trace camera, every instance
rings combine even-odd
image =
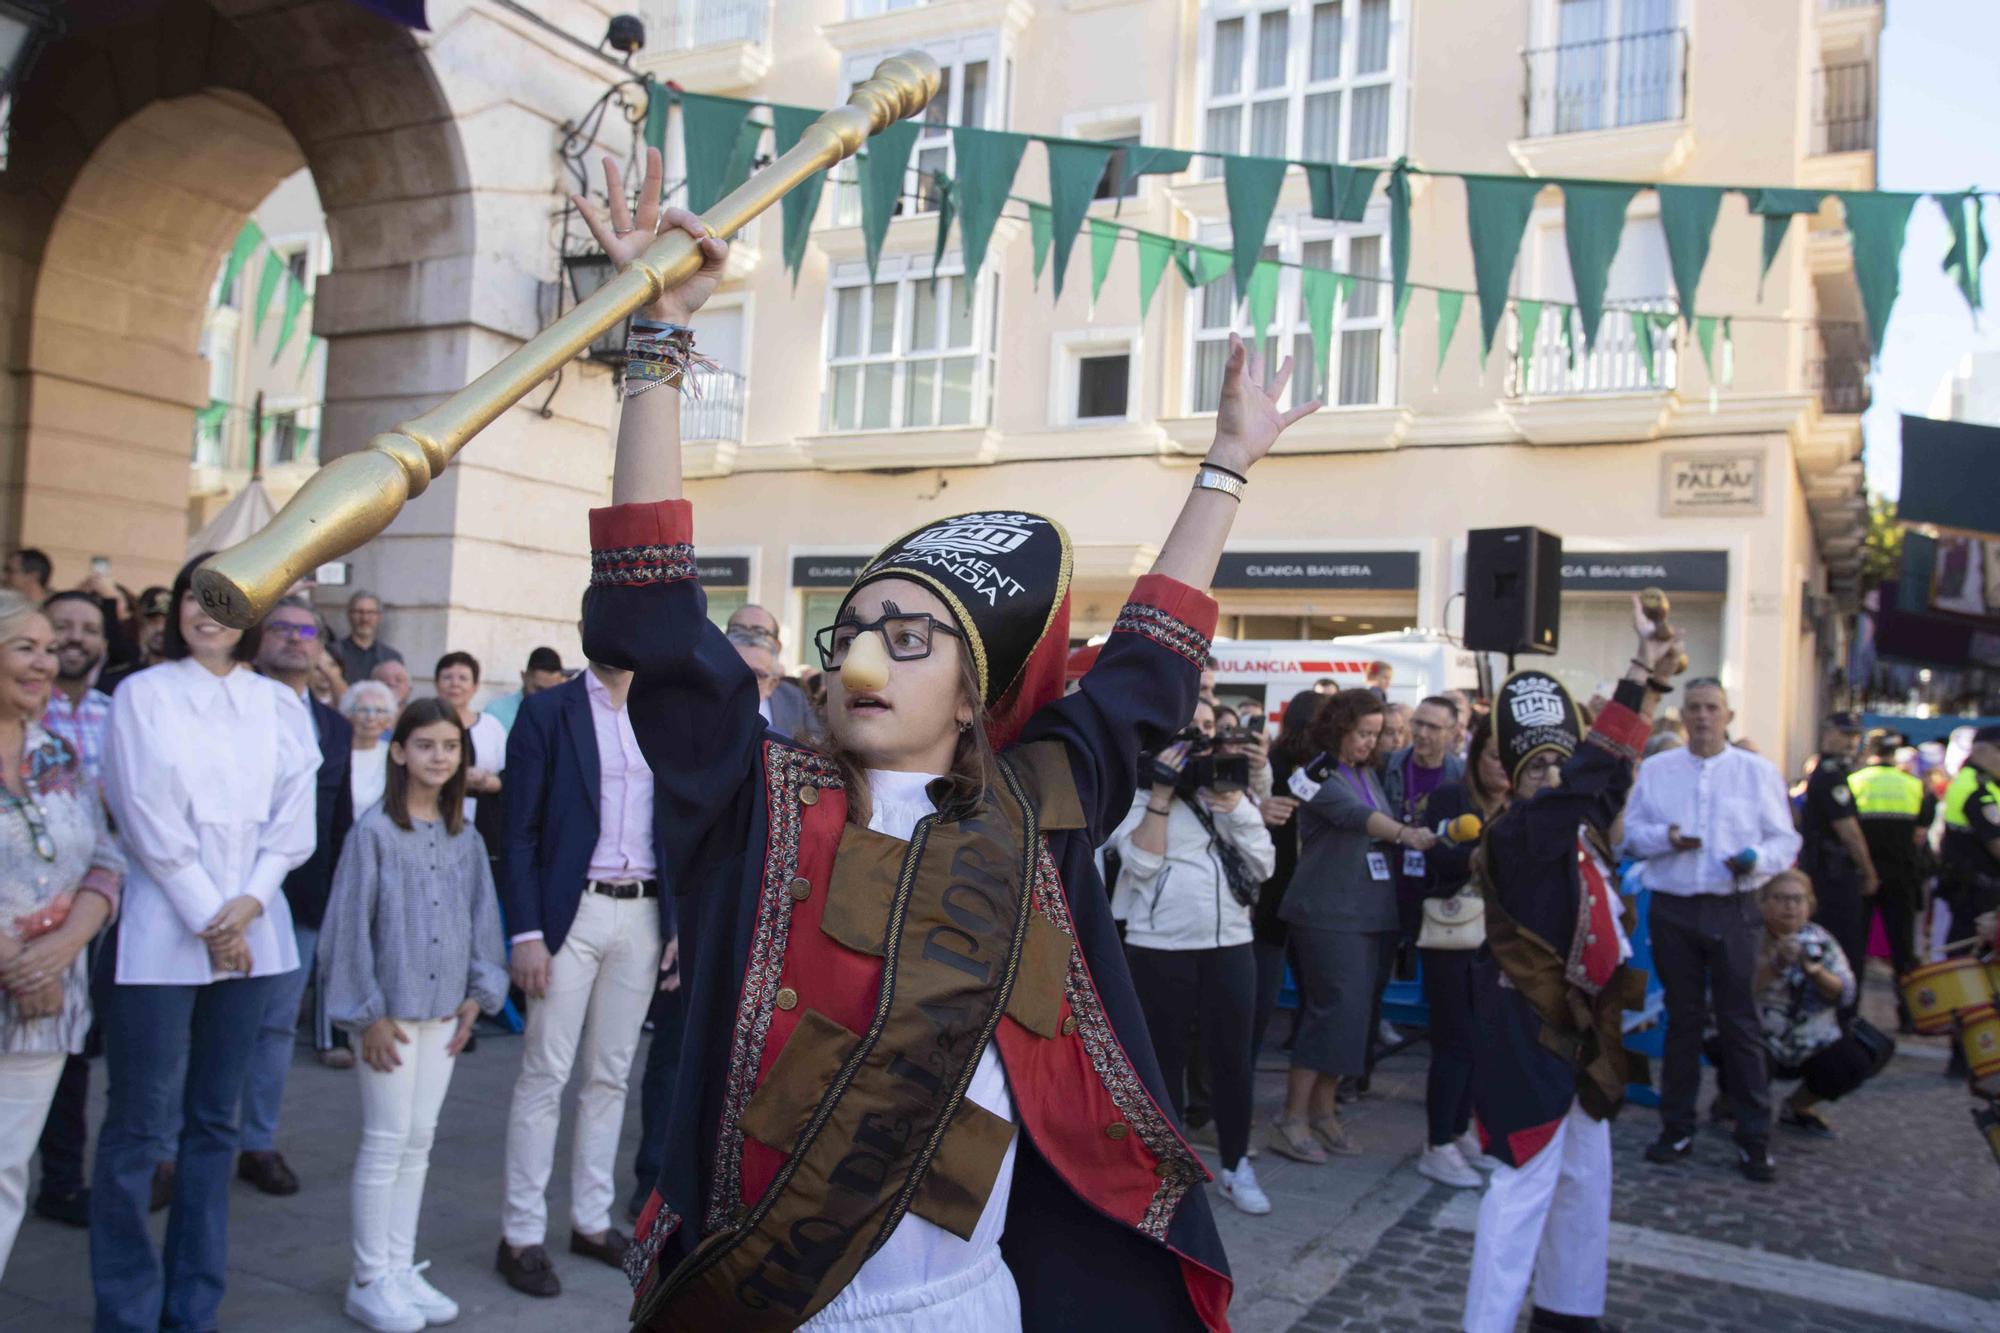
[[[1212,738],[1193,727],[1187,727],[1172,738],[1174,744],[1185,742],[1188,746],[1186,761],[1178,774],[1160,764],[1155,754],[1145,754],[1140,757],[1140,785],[1173,782],[1177,796],[1189,798],[1202,789],[1218,794],[1245,791],[1249,783],[1250,758],[1243,754],[1217,754],[1218,747],[1244,742],[1249,733],[1230,729]]]

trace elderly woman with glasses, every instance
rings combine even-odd
[[[355,683],[347,688],[341,698],[338,711],[352,724],[354,737],[350,774],[353,808],[357,817],[381,799],[386,786],[387,750],[385,739],[392,729],[398,712],[393,692],[382,682],[370,680]]]

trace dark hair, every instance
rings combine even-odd
[[[438,722],[449,722],[458,730],[461,743],[460,765],[438,795],[439,813],[448,836],[458,836],[464,825],[464,802],[471,752],[470,739],[452,707],[438,698],[415,699],[402,710],[391,737],[391,745],[406,745],[414,730]],[[387,768],[387,777],[382,802],[383,811],[401,830],[412,831],[413,823],[408,808],[409,777],[406,764],[396,763],[392,752]]]
[[[1463,721],[1459,717],[1459,708],[1455,700],[1449,697],[1440,695],[1430,695],[1420,700],[1416,707],[1431,706],[1442,707],[1452,714],[1455,720]]]
[[[1240,725],[1241,713],[1233,705],[1221,704],[1213,707],[1213,712],[1218,729],[1222,726],[1221,715],[1226,713]]]
[[[103,602],[95,595],[85,590],[78,589],[58,592],[45,599],[41,606],[44,613],[50,612],[59,602],[77,602],[96,608],[108,628],[111,617],[105,616]]]
[[[23,547],[17,549],[14,553],[23,571],[35,577],[46,586],[52,577],[53,567],[49,556],[39,548]]]
[[[1487,791],[1480,771],[1479,756],[1492,737],[1493,726],[1490,714],[1477,715],[1470,731],[1465,771],[1465,788],[1483,812],[1499,805],[1506,796],[1508,791]]]
[[[434,669],[433,680],[437,679],[445,669],[454,666],[464,666],[471,672],[475,685],[479,683],[481,676],[480,664],[471,654],[461,651],[452,651],[439,658]]]
[[[1310,748],[1310,732],[1312,723],[1324,697],[1311,689],[1298,691],[1284,707],[1277,738],[1272,748],[1272,757],[1286,760],[1295,766],[1302,766],[1313,758],[1314,753]]]
[[[557,650],[544,646],[535,648],[527,659],[526,670],[530,672],[560,672],[564,670],[563,664]]]
[[[173,582],[164,637],[163,658],[169,661],[184,660],[193,654],[181,630],[181,612],[184,599],[191,595],[192,576],[199,565],[215,552],[205,551],[188,560],[177,573]],[[252,662],[256,657],[262,638],[262,623],[243,630],[232,653],[232,660],[239,662]]]
[[[1311,733],[1312,744],[1333,760],[1340,761],[1342,747],[1348,736],[1366,717],[1385,714],[1384,702],[1370,690],[1350,688],[1329,696],[1314,718]]]

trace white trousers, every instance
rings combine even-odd
[[[610,1227],[616,1163],[630,1067],[658,981],[662,948],[656,899],[620,899],[585,891],[571,929],[552,958],[547,997],[529,1002],[522,1066],[514,1091],[506,1141],[506,1197],[502,1224],[506,1241],[517,1248],[545,1243],[547,1222],[546,1192],[553,1166],[563,1090],[580,1062],[583,1080],[578,1096],[570,1168],[572,1227],[579,1233],[592,1236]]]
[[[1020,1333],[1022,1321],[1018,1288],[996,1245],[978,1262],[929,1285],[904,1288],[882,1296],[854,1297],[852,1286],[839,1294],[801,1328],[801,1333]]]
[[[0,1055],[0,1275],[4,1270],[25,1211],[30,1160],[38,1144],[66,1058],[62,1052]]]
[[[410,1041],[396,1048],[402,1064],[387,1073],[379,1072],[362,1061],[357,1063],[363,1121],[351,1188],[354,1234],[354,1277],[362,1283],[372,1282],[388,1272],[412,1267],[419,1216],[434,1134],[456,1062],[445,1050],[457,1028],[456,1019],[397,1021]]]
[[[1553,1313],[1596,1318],[1604,1312],[1612,1186],[1609,1123],[1592,1119],[1574,1101],[1548,1144],[1522,1168],[1500,1166],[1492,1175],[1480,1207],[1463,1326],[1466,1333],[1511,1333],[1533,1275],[1536,1305]]]

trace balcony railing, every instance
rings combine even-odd
[[[1877,7],[1882,0],[1821,0],[1821,8],[1827,11],[1839,11]]]
[[[1686,29],[1670,29],[1525,51],[1524,137],[1534,138],[1680,120],[1684,113],[1688,41]]]
[[[1873,150],[1875,146],[1874,69],[1871,61],[1858,61],[1822,67],[1816,71],[1813,153],[1819,155]]]
[[[1825,322],[1817,327],[1806,369],[1807,387],[1819,394],[1822,411],[1827,414],[1858,414],[1867,411],[1871,401],[1868,374],[1870,358],[1866,335],[1859,323]]]
[[[1594,351],[1585,351],[1580,319],[1574,320],[1570,335],[1574,345],[1565,342],[1561,316],[1569,312],[1546,306],[1538,328],[1532,362],[1522,358],[1518,316],[1510,310],[1507,323],[1507,350],[1510,358],[1505,392],[1510,399],[1583,395],[1651,393],[1673,389],[1677,382],[1677,352],[1673,328],[1655,328],[1652,337],[1652,373],[1649,377],[1642,348],[1629,313],[1635,302],[1604,310]],[[1670,313],[1676,308],[1670,299],[1658,298],[1636,304],[1651,312]]]
[[[715,44],[738,41],[765,43],[768,39],[771,0],[641,0],[639,11],[646,28],[648,49],[654,52],[690,50]]]
[[[692,372],[697,393],[684,396],[681,412],[683,438],[692,441],[724,441],[740,443],[744,438],[745,382],[743,375],[724,369],[709,370],[698,368]]]

